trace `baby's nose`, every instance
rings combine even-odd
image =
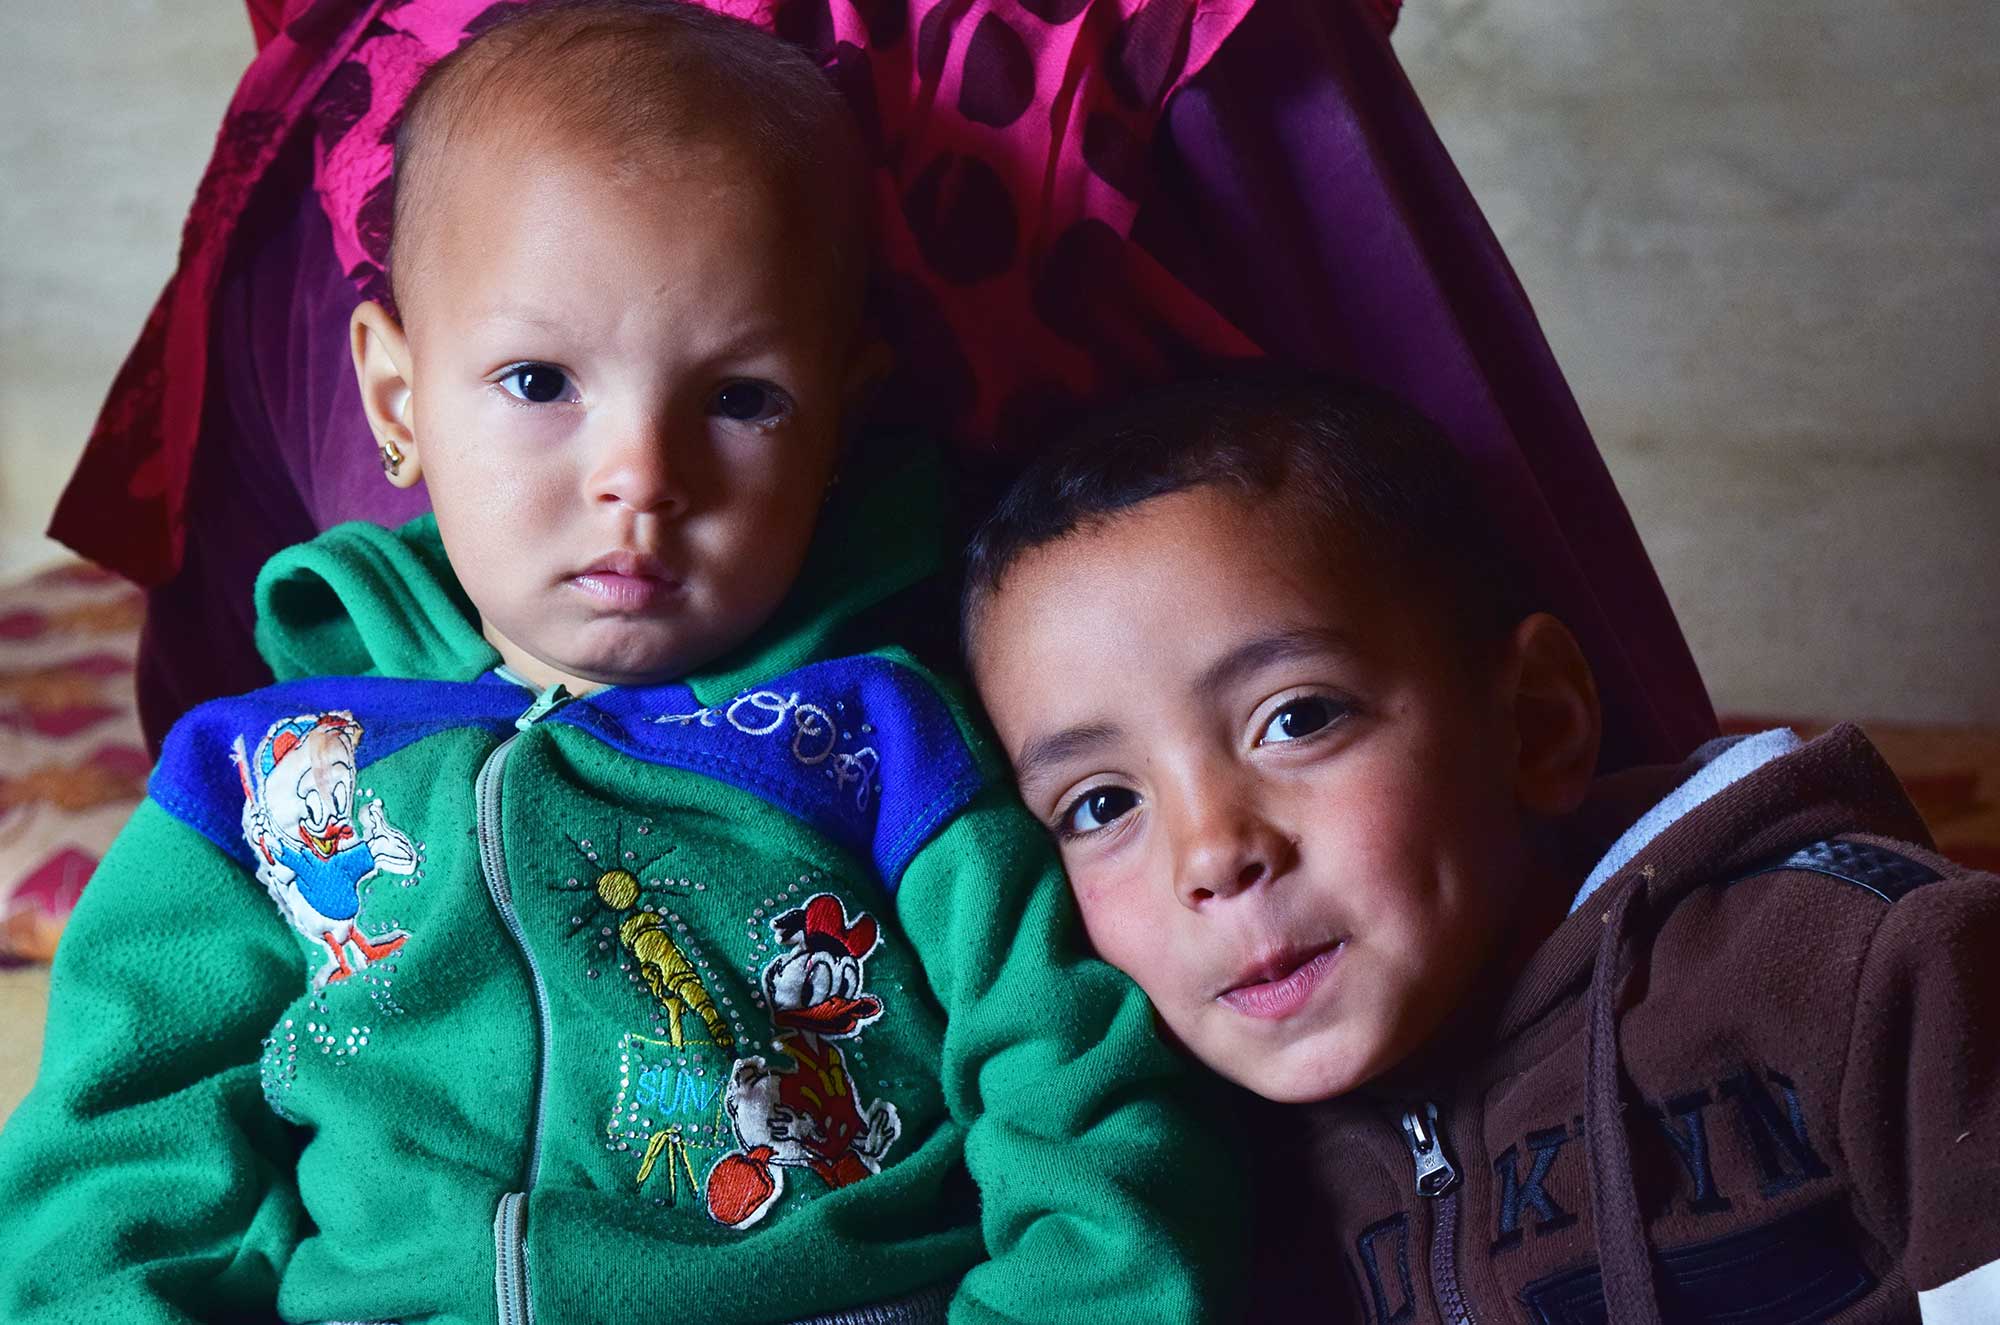
[[[677,453],[670,421],[644,419],[631,422],[607,443],[590,478],[590,495],[595,502],[623,506],[637,512],[670,514],[686,504],[684,466],[676,462]]]

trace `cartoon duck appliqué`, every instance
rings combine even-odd
[[[233,751],[245,795],[241,829],[257,858],[256,874],[293,927],[328,950],[331,959],[313,976],[314,991],[352,976],[346,950],[351,945],[361,966],[400,950],[409,936],[400,929],[371,937],[359,931],[360,885],[382,870],[405,877],[415,872],[418,857],[409,837],[387,823],[380,799],[355,806],[355,751],[364,730],[349,711],[296,716],[273,724],[257,746],[253,764],[239,738]]]
[[[784,1168],[808,1168],[830,1187],[842,1187],[874,1174],[901,1133],[896,1106],[878,1099],[863,1110],[836,1039],[848,1038],[881,1017],[882,1001],[863,991],[863,962],[880,941],[877,922],[865,912],[850,922],[839,898],[821,892],[771,922],[785,949],[764,967],[762,981],[781,1046],[794,1065],[775,1070],[760,1056],[739,1058],[734,1066],[724,1100],[740,1147],[722,1156],[709,1171],[707,1205],[715,1220],[732,1227],[750,1227],[764,1216],[782,1193]]]

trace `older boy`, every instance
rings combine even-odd
[[[437,515],[396,532],[349,525],[275,559],[260,583],[260,642],[282,683],[195,711],[170,737],[149,798],[89,889],[57,964],[44,1073],[0,1146],[0,1318],[133,1323],[198,1319],[933,1322],[1077,1320],[1194,1320],[1209,1314],[1204,1253],[1217,1169],[1161,1094],[1175,1074],[1137,989],[1087,954],[1054,859],[946,690],[885,639],[879,608],[928,571],[938,493],[896,445],[843,447],[841,422],[866,373],[856,160],[836,97],[809,61],[756,30],[690,8],[604,1],[530,8],[433,71],[409,107],[399,151],[393,310],[366,304],[353,317],[361,393],[391,481],[427,480]]]
[[[1599,718],[1588,667],[1559,621],[1522,610],[1452,449],[1405,409],[1372,393],[1270,378],[1171,390],[1096,425],[1021,481],[975,543],[967,595],[969,656],[1027,803],[1056,837],[1093,942],[1146,989],[1168,1029],[1214,1070],[1272,1100],[1317,1104],[1298,1135],[1316,1190],[1306,1227],[1267,1220],[1271,1275],[1298,1280],[1329,1257],[1318,1314],[1378,1322],[1992,1321],[2000,1318],[2000,972],[2000,881],[1943,861],[1884,763],[1851,726],[1803,747],[1784,731],[1703,748],[1685,766],[1593,780]]]

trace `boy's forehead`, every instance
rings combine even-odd
[[[1019,555],[980,608],[972,626],[972,664],[983,696],[1011,752],[1018,756],[1029,733],[1084,715],[1139,709],[1221,689],[1259,668],[1307,654],[1352,653],[1373,636],[1388,605],[1364,558],[1304,542],[1299,521],[1283,518],[1268,501],[1205,486],[1147,500]]]
[[[1172,619],[1191,597],[1204,597],[1226,582],[1233,615],[1254,616],[1270,612],[1343,620],[1352,616],[1355,599],[1372,603],[1381,596],[1381,577],[1353,541],[1316,525],[1293,501],[1209,484],[1148,499],[1110,514],[1090,518],[1062,536],[1019,553],[978,611],[973,630],[975,653],[1002,642],[992,624],[1000,614],[1034,623],[1032,636],[1073,627],[1093,635],[1111,619],[1154,614]],[[1145,649],[1146,641],[1115,638],[1105,641]]]

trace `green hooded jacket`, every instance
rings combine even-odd
[[[682,684],[535,695],[499,668],[425,518],[397,531],[347,524],[273,559],[259,583],[259,641],[280,683],[196,710],[174,728],[143,803],[86,890],[57,957],[42,1074],[0,1139],[0,1315],[7,1322],[351,1321],[779,1322],[949,1293],[951,1322],[1172,1322],[1212,1318],[1236,1210],[1221,1143],[1196,1136],[1142,994],[1089,953],[1052,850],[959,701],[869,621],[936,564],[935,490],[918,465],[829,511],[799,586],[757,640]]]

